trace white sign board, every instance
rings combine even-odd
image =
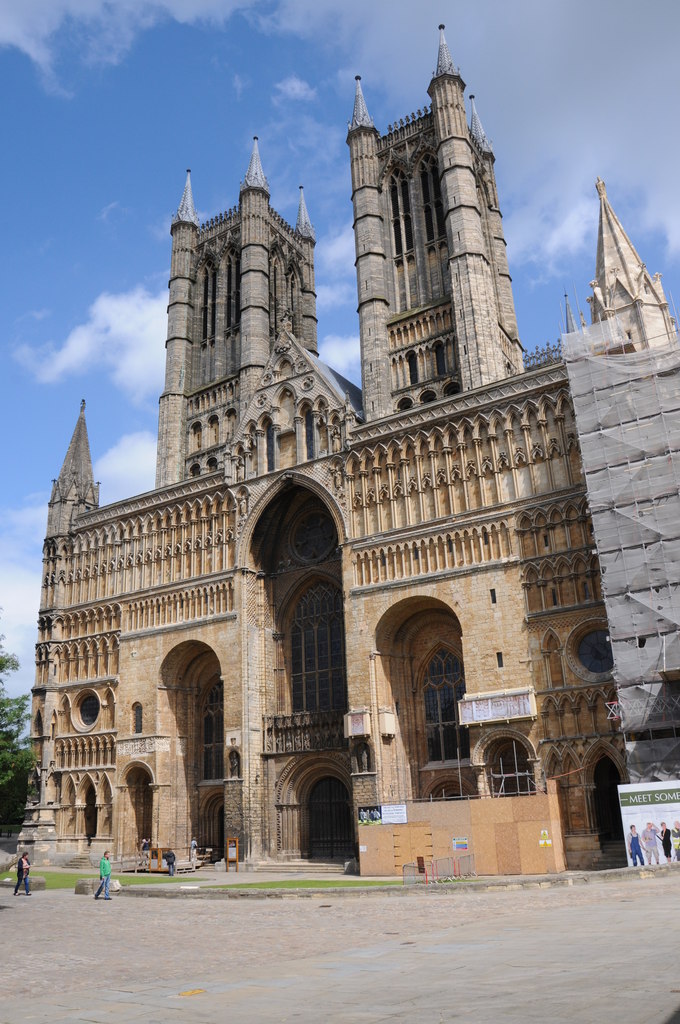
[[[463,725],[472,725],[482,722],[520,718],[533,717],[535,713],[533,694],[530,690],[521,692],[496,695],[481,695],[463,698],[459,703],[460,719]]]
[[[406,804],[395,804],[391,805],[381,805],[381,815],[383,824],[402,824],[407,823],[407,811]]]
[[[680,860],[680,779],[666,782],[627,784],[618,786],[619,798],[628,865],[663,864]]]

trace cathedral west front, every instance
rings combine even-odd
[[[555,782],[566,862],[574,867],[594,865],[620,830],[615,786],[629,777],[616,703],[611,645],[568,376],[558,347],[526,360],[517,327],[491,146],[447,45],[441,28],[436,70],[424,104],[382,133],[373,125],[359,79],[347,139],[351,164],[362,387],[344,378],[318,359],[313,228],[303,191],[295,226],[273,211],[257,138],[235,206],[199,224],[189,176],[173,222],[165,382],[160,400],[156,485],[152,491],[100,508],[93,475],[83,406],[49,505],[31,722],[40,782],[21,834],[38,863],[63,863],[87,848],[132,857],[144,836],[185,855],[193,838],[223,858],[227,837],[237,838],[244,863],[352,858],[357,853],[360,809],[373,806],[530,796]],[[641,316],[665,309],[659,283]],[[600,244],[611,208],[602,185]],[[607,283],[594,281],[594,307]]]

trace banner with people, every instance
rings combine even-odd
[[[680,862],[680,779],[667,782],[643,783],[619,785],[618,790],[628,866],[653,866]]]

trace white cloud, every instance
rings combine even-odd
[[[66,29],[77,42],[81,58],[87,62],[117,64],[131,46],[138,33],[150,28],[164,18],[171,18],[183,24],[203,22],[224,24],[236,10],[243,10],[253,6],[256,0],[112,0],[20,0],[0,0],[0,47],[15,47],[28,56],[42,72],[48,85],[59,90],[54,73],[56,37]]]
[[[278,103],[289,100],[294,101],[312,101],[316,96],[316,90],[298,76],[294,74],[275,84],[275,91],[274,102]]]
[[[358,335],[345,336],[333,335],[326,335],[319,344],[319,354],[322,361],[330,366],[344,376],[354,382],[359,383],[361,378],[360,347]]]
[[[350,282],[344,281],[340,281],[329,284],[317,284],[317,312],[322,313],[338,309],[340,307],[356,304],[356,287]]]
[[[315,253],[315,264],[318,270],[331,274],[354,274],[355,244],[354,235],[352,224],[348,223],[338,230],[319,239]]]
[[[152,295],[143,287],[139,286],[128,292],[116,294],[101,293],[90,307],[88,321],[74,328],[61,345],[50,343],[38,349],[22,346],[17,350],[17,358],[42,383],[52,382],[72,375],[81,375],[98,367],[105,369],[118,389],[137,404],[156,396],[162,388],[165,353],[163,340],[166,330],[167,290]]]
[[[8,694],[14,696],[29,692],[34,682],[34,647],[37,637],[37,623],[41,584],[42,544],[46,528],[48,494],[31,496],[18,508],[0,507],[0,633],[5,636],[4,649],[18,657],[20,664],[19,671],[8,676],[5,683]]]
[[[101,481],[100,496],[100,504],[107,504],[150,490],[154,487],[156,459],[156,436],[146,431],[124,435],[106,452],[96,461],[93,469],[95,478]]]

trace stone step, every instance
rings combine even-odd
[[[66,867],[64,868],[82,870],[89,869],[93,869],[94,866],[90,858],[89,854],[77,854],[62,866]]]
[[[344,874],[344,861],[319,861],[305,860],[275,861],[259,861],[250,866],[250,871],[257,872],[282,873],[296,873],[339,875]]]

